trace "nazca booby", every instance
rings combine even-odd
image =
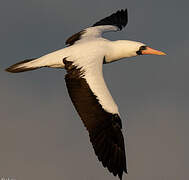
[[[69,95],[72,101],[72,102],[81,118],[89,133],[91,143],[98,158],[102,163],[104,167],[107,167],[110,172],[114,174],[114,176],[118,175],[121,180],[123,172],[127,173],[125,149],[124,140],[121,129],[122,129],[122,125],[118,108],[111,95],[104,81],[102,69],[103,63],[105,64],[124,58],[147,54],[165,55],[165,53],[150,48],[146,45],[140,42],[125,40],[111,41],[102,37],[103,33],[122,30],[127,25],[128,19],[127,9],[123,10],[120,10],[113,14],[97,22],[93,25],[73,35],[66,40],[67,47],[35,59],[28,59],[13,65],[5,70],[9,72],[15,73],[33,70],[43,67],[61,68],[65,68],[67,72],[65,79]]]

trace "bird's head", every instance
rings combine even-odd
[[[140,55],[166,55],[165,53],[158,50],[153,49],[149,47],[143,43],[134,41],[124,40],[120,40],[122,41],[117,41],[120,46],[121,51],[124,52],[125,56],[126,57],[130,57]]]
[[[154,55],[152,54],[157,55],[166,55],[164,52],[157,50],[151,48],[145,45],[141,45],[143,46],[139,46],[138,50],[136,52],[137,55],[149,55],[151,54]]]
[[[111,47],[112,47],[111,52],[107,55],[106,60],[108,62],[110,62],[118,60],[124,58],[131,57],[139,55],[166,55],[165,53],[151,48],[144,44],[140,42],[125,40],[119,40],[117,41],[113,41]]]

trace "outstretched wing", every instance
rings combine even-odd
[[[92,143],[95,153],[100,161],[101,161],[104,167],[107,167],[110,172],[114,174],[114,176],[118,175],[121,180],[124,170],[127,174],[124,140],[121,130],[122,128],[121,120],[118,113],[113,113],[109,112],[105,109],[102,101],[100,100],[103,98],[98,96],[98,92],[93,92],[94,90],[88,80],[90,75],[88,77],[89,72],[85,69],[79,68],[70,61],[65,58],[64,60],[65,68],[67,71],[65,78],[66,83],[69,95],[72,101],[72,102],[81,118],[89,133],[91,143]],[[98,76],[98,72],[92,75],[94,78],[93,85],[96,86],[100,83],[103,85],[102,81],[103,77],[97,78],[96,77],[97,81],[95,81],[95,76]],[[103,90],[106,91],[106,87],[101,87],[105,89]],[[108,98],[108,96],[105,97]],[[111,106],[111,104],[108,105]]]
[[[68,45],[72,45],[78,41],[81,40],[85,40],[85,39],[101,37],[102,34],[106,32],[122,30],[122,28],[126,26],[128,22],[128,16],[127,9],[124,10],[122,9],[103,19],[97,22],[91,27],[85,29],[73,35],[66,40],[66,44]]]

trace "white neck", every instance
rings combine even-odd
[[[107,63],[110,62],[118,60],[124,58],[135,56],[137,55],[136,53],[139,49],[139,48],[145,44],[142,43],[133,41],[125,40],[119,40],[117,41],[111,41],[110,44],[110,48],[108,52],[105,57]]]

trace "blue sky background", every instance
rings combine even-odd
[[[44,179],[48,180],[57,179],[70,180],[74,179],[83,180],[111,180],[115,179],[98,161],[90,144],[88,134],[74,108],[68,95],[64,80],[65,70],[47,69],[42,69],[25,73],[11,74],[4,71],[6,67],[19,61],[29,58],[37,57],[55,50],[63,48],[66,38],[112,13],[122,8],[128,8],[129,16],[129,22],[126,28],[122,32],[105,34],[107,38],[114,40],[121,39],[129,39],[143,42],[152,47],[166,52],[168,56],[143,56],[126,59],[104,66],[104,75],[108,86],[119,108],[123,124],[123,131],[126,145],[128,169],[129,174],[122,179],[131,180],[184,180],[188,179],[189,125],[188,117],[189,101],[189,85],[188,81],[189,73],[189,61],[188,55],[189,33],[188,12],[189,2],[185,0],[180,1],[172,0],[145,0],[141,1],[131,0],[124,1],[102,0],[91,1],[59,0],[21,0],[13,1],[7,0],[1,2],[0,11],[0,47],[1,51],[0,80],[1,87],[0,100],[0,177],[10,177],[22,180]]]

